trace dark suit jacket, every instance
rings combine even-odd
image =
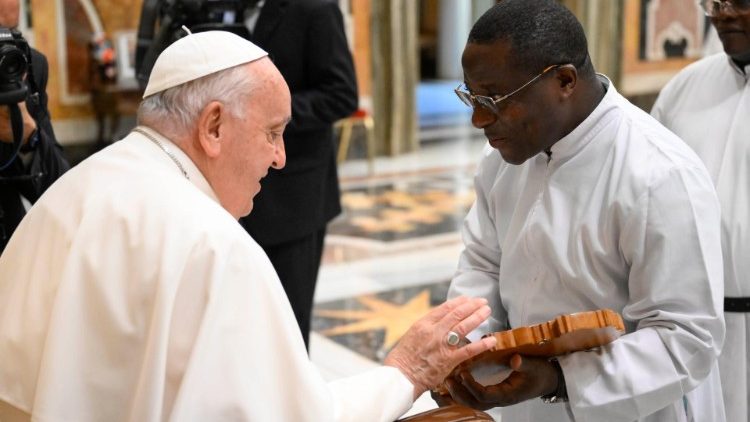
[[[292,120],[285,130],[286,167],[279,171],[271,169],[262,182],[261,192],[255,197],[252,213],[239,221],[260,245],[276,245],[308,235],[324,227],[326,223],[341,212],[332,125],[335,121],[348,116],[356,110],[358,99],[354,68],[343,26],[343,19],[337,2],[326,0],[266,0],[250,40],[267,51],[289,86],[292,96]]]
[[[25,167],[18,157],[10,167],[0,172],[0,254],[4,248],[11,235],[25,214],[19,195],[20,193],[33,204],[53,182],[70,167],[62,154],[62,150],[54,135],[47,106],[47,100],[46,88],[48,76],[48,65],[45,57],[40,53],[32,49],[31,54],[34,80],[39,91],[38,102],[27,100],[26,104],[29,112],[36,122],[39,136],[39,142],[33,152],[30,164]],[[5,163],[12,155],[12,144],[0,143],[0,165]]]

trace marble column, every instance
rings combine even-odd
[[[573,11],[582,24],[586,33],[591,57],[596,70],[609,76],[616,87],[620,84],[622,73],[622,57],[623,1],[577,0],[562,0],[563,4]]]
[[[461,79],[463,75],[460,59],[472,24],[472,3],[464,0],[440,0],[439,7],[438,41],[437,46],[437,74],[440,79]]]
[[[418,149],[416,105],[415,94],[419,76],[418,71],[418,46],[417,42],[418,28],[418,2],[411,0],[380,0],[372,2],[372,16],[373,99],[375,134],[378,152],[390,155],[396,155]]]

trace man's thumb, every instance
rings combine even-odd
[[[510,361],[510,365],[511,369],[515,371],[519,371],[523,365],[523,361],[522,357],[518,354],[514,354],[516,355],[513,355]]]

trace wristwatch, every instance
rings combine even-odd
[[[552,358],[548,360],[554,367],[556,369],[558,376],[558,384],[556,390],[549,394],[544,395],[540,397],[543,402],[548,404],[555,403],[568,402],[568,398],[566,386],[563,372],[559,363],[556,358]]]

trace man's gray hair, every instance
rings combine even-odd
[[[158,130],[167,137],[186,136],[193,128],[201,111],[210,101],[218,101],[225,105],[231,114],[239,118],[245,113],[246,100],[252,93],[257,85],[255,78],[250,77],[245,63],[228,69],[223,70],[154,94],[142,100],[137,111],[137,123],[146,125]]]

